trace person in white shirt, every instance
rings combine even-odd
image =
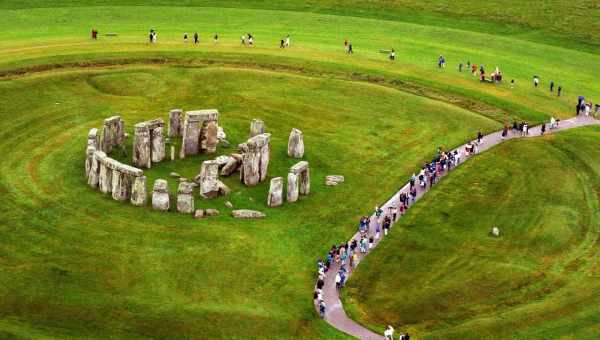
[[[393,340],[394,332],[394,328],[390,325],[389,324],[384,332],[384,335],[386,340]]]
[[[286,49],[288,47],[290,47],[290,37],[288,34],[285,40],[285,45]]]

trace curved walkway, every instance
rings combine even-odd
[[[332,263],[328,272],[322,292],[323,298],[327,306],[324,319],[331,325],[340,331],[361,339],[383,339],[382,333],[385,330],[381,329],[381,334],[377,334],[354,321],[347,316],[344,309],[335,286],[335,275],[339,268],[338,264]],[[529,133],[526,137],[519,134],[514,135],[510,129],[507,138],[501,139],[501,131],[484,136],[482,142],[479,146],[479,153],[499,144],[505,140],[539,136],[541,132],[541,126],[537,126],[529,129]],[[600,124],[600,121],[590,117],[578,116],[577,117],[560,122],[558,127],[551,130],[547,129],[546,134],[583,126]],[[386,213],[389,207],[398,206],[398,198],[401,193],[408,193],[410,188],[408,182],[380,208]],[[419,185],[416,185],[417,191],[417,200],[421,198],[427,190],[422,190]],[[358,231],[348,242],[350,243],[354,239],[360,242],[360,234]],[[471,158],[472,156],[463,155],[459,165]],[[358,253],[359,259],[357,266],[370,251],[364,254]],[[380,238],[374,241],[374,248],[384,237],[383,231]],[[375,234],[374,228],[370,228],[367,235],[371,236]],[[346,274],[346,283],[352,273],[352,270]],[[464,150],[467,143],[454,150]],[[446,171],[440,177],[447,175],[450,171]],[[315,306],[318,313],[318,307],[315,301]],[[372,216],[372,221],[375,221],[374,216]],[[411,203],[410,207],[415,203]]]

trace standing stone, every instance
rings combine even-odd
[[[212,159],[208,161],[204,161],[201,166],[200,174],[196,177],[196,181],[200,187],[200,196],[207,198],[213,198],[219,196],[219,182],[218,178],[219,174],[219,170],[218,163]]]
[[[165,211],[169,211],[170,203],[168,189],[168,184],[166,180],[162,179],[157,179],[154,183],[152,197],[152,206],[154,210]]]
[[[264,133],[265,129],[264,123],[262,120],[258,119],[254,119],[251,121],[250,132],[250,137],[253,137]]]
[[[124,201],[130,199],[131,187],[131,178],[128,174],[123,173],[117,169],[113,169],[112,188],[112,196],[114,200],[120,201]]]
[[[269,191],[267,199],[267,205],[271,207],[281,206],[283,202],[283,178],[281,177],[271,178]]]
[[[99,180],[99,187],[101,192],[105,194],[111,193],[112,189],[112,169],[107,166],[106,161],[107,157],[103,157],[100,163]]]
[[[124,127],[124,123],[120,116],[114,116],[104,120],[103,132],[102,136],[101,145],[102,150],[107,154],[111,152],[114,146],[119,146],[124,142],[125,136]]]
[[[98,186],[99,182],[100,166],[100,158],[104,157],[105,153],[101,151],[96,151],[93,156],[90,171],[88,175],[88,185],[89,185],[93,188],[99,187]]]
[[[88,137],[88,146],[92,146],[97,150],[99,150],[100,144],[98,130],[97,128],[93,128],[89,130]]]
[[[152,162],[156,163],[162,161],[165,157],[165,141],[163,133],[163,126],[158,126],[152,130],[151,134],[152,146],[151,154]]]
[[[307,166],[305,171],[301,174],[300,178],[299,189],[299,194],[306,195],[310,194],[310,170],[308,166]]]
[[[182,134],[183,126],[182,122],[183,116],[183,111],[180,109],[174,109],[169,112],[169,124],[168,137],[180,137]]]
[[[292,172],[288,173],[287,182],[287,201],[290,202],[296,202],[298,199],[298,176]]]
[[[178,187],[177,206],[177,210],[178,212],[191,214],[194,210],[193,183],[187,182],[181,182]]]
[[[304,149],[303,134],[300,130],[293,128],[289,136],[287,153],[289,157],[296,158],[302,158],[304,154]]]
[[[147,196],[146,183],[147,179],[146,176],[140,176],[134,178],[131,191],[131,196],[130,200],[133,205],[138,206],[146,206]]]
[[[170,148],[170,157],[171,161],[174,161],[175,159],[175,146],[172,145]]]
[[[240,172],[240,178],[243,183],[248,186],[254,186],[266,179],[267,175],[270,155],[270,134],[267,133],[251,137],[246,143],[241,144],[240,147],[243,153],[242,160],[242,166]]]
[[[216,121],[209,121],[203,130],[202,148],[206,153],[212,153],[216,152],[216,148],[218,143],[217,132],[218,134],[218,126]]]
[[[94,154],[96,151],[95,147],[91,145],[88,145],[86,149],[85,169],[85,174],[87,179],[88,178],[90,173],[93,161]]]
[[[133,164],[138,167],[150,168],[152,159],[151,154],[151,138],[150,131],[146,123],[139,123],[134,126],[135,131],[133,145],[133,151],[132,156],[133,160]]]

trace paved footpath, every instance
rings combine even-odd
[[[345,312],[337,291],[335,287],[335,275],[339,268],[339,264],[332,263],[325,279],[325,283],[323,289],[323,298],[327,306],[325,315],[325,319],[330,325],[343,332],[361,339],[383,339],[383,328],[381,334],[377,334],[350,319]],[[522,136],[518,133],[515,134],[509,129],[507,138],[501,139],[501,131],[484,136],[478,150],[479,153],[499,144],[505,140],[540,136],[541,130],[541,126],[537,126],[529,129],[529,134],[526,136]],[[546,134],[578,127],[583,126],[600,124],[600,121],[590,117],[579,116],[574,118],[560,122],[557,128],[550,130],[547,123]],[[384,213],[388,212],[388,207],[398,206],[398,198],[401,193],[409,193],[409,183],[407,183],[381,207]],[[472,157],[464,154],[467,143],[457,148],[463,150],[463,154],[459,165],[463,163]],[[374,236],[376,219],[373,215],[371,218],[371,227],[369,231],[369,236]],[[426,190],[421,189],[417,182],[417,201],[425,194]],[[349,244],[353,239],[360,240],[360,233],[358,232],[349,240]],[[384,238],[382,229],[380,239],[374,241],[373,247],[377,246],[380,240]],[[361,254],[359,251],[359,259],[358,263],[362,262],[363,258],[370,253]],[[346,283],[352,273],[350,271],[346,276]],[[449,171],[445,171],[440,177],[444,177]],[[315,306],[318,313],[318,307],[315,301]],[[415,203],[411,203],[410,207]]]

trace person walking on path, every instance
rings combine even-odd
[[[480,130],[477,135],[477,141],[480,145],[481,144],[483,136],[482,132]]]
[[[544,122],[541,127],[541,135],[543,136],[546,130],[546,125]]]
[[[324,318],[325,316],[326,309],[326,305],[324,300],[321,300],[319,304],[319,311],[321,318]]]
[[[385,340],[394,340],[394,328],[390,325],[389,324],[384,332],[384,334]]]

